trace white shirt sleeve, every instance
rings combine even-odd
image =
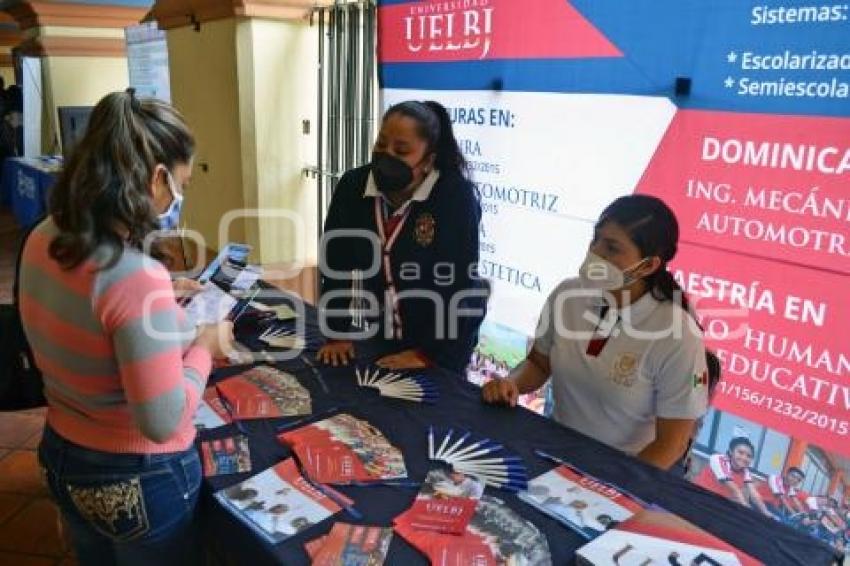
[[[551,292],[544,305],[538,320],[533,347],[535,351],[548,357],[553,346],[556,331],[555,324],[554,307],[557,295],[563,286],[561,283]]]
[[[681,338],[668,337],[657,344],[659,358],[656,363],[655,392],[656,416],[661,418],[678,419],[698,419],[706,413],[708,406],[708,393],[707,366],[702,335],[689,315],[682,311],[684,326]]]

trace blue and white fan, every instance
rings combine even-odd
[[[435,436],[434,428],[429,426],[428,439],[428,455],[430,460],[442,462],[449,465],[456,472],[476,477],[490,486],[511,491],[521,491],[527,489],[528,481],[528,472],[522,458],[509,452],[500,444],[488,438],[477,438],[470,432],[462,433],[451,428],[442,438]]]
[[[433,404],[437,402],[440,393],[433,381],[424,376],[418,375],[404,375],[399,373],[383,372],[379,369],[372,370],[355,368],[358,386],[376,389],[382,397],[394,398],[413,402]]]

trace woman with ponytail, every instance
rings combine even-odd
[[[201,475],[192,419],[205,387],[213,359],[225,357],[232,345],[231,322],[193,328],[176,302],[170,275],[147,245],[158,228],[176,228],[183,189],[191,174],[194,140],[181,115],[169,105],[155,100],[140,100],[130,91],[107,95],[94,107],[85,135],[71,155],[53,190],[48,216],[30,235],[23,250],[19,292],[23,326],[43,378],[48,410],[38,456],[51,494],[60,508],[81,564],[196,564],[199,542],[192,539]]]
[[[578,277],[564,281],[552,292],[540,317],[536,339],[527,359],[506,379],[493,381],[483,388],[485,402],[515,405],[518,396],[541,388],[551,376],[554,402],[553,418],[574,429],[661,468],[670,469],[687,451],[695,423],[707,410],[709,382],[702,332],[681,289],[667,268],[677,251],[679,231],[675,215],[659,198],[643,195],[632,195],[617,199],[604,210],[594,228],[594,236]]]
[[[341,178],[333,196],[326,221],[322,259],[320,323],[328,342],[319,352],[319,360],[332,365],[347,364],[355,355],[355,339],[378,335],[385,339],[389,354],[378,360],[378,365],[393,369],[409,369],[435,365],[460,372],[465,368],[477,340],[477,332],[484,313],[484,292],[477,277],[481,209],[475,187],[467,178],[466,163],[453,132],[447,109],[435,102],[406,101],[392,106],[385,114],[369,165],[349,171]]]

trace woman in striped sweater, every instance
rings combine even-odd
[[[43,376],[48,404],[47,423],[38,455],[51,491],[70,530],[79,560],[84,564],[183,564],[192,561],[193,515],[201,479],[200,463],[192,444],[196,433],[191,421],[210,372],[212,359],[225,356],[233,343],[230,323],[191,328],[176,301],[172,281],[150,242],[158,227],[174,223],[191,170],[195,140],[181,116],[166,103],[138,99],[130,92],[106,95],[93,110],[87,132],[67,163],[53,191],[48,218],[35,229],[25,245],[21,270],[20,299],[24,328]]]

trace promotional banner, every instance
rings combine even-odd
[[[713,474],[720,487],[740,480],[749,506],[844,549],[850,523],[850,349],[845,329],[850,315],[850,104],[850,5],[823,1],[577,0],[387,0],[379,4],[379,53],[384,106],[407,99],[437,100],[448,108],[482,200],[481,270],[495,288],[469,378],[478,383],[505,374],[526,355],[543,302],[559,281],[576,275],[600,211],[616,197],[636,192],[660,196],[676,213],[681,229],[679,252],[670,269],[695,304],[706,333],[706,343],[721,359],[723,378],[694,444],[693,475]],[[542,411],[540,394],[522,400]]]

